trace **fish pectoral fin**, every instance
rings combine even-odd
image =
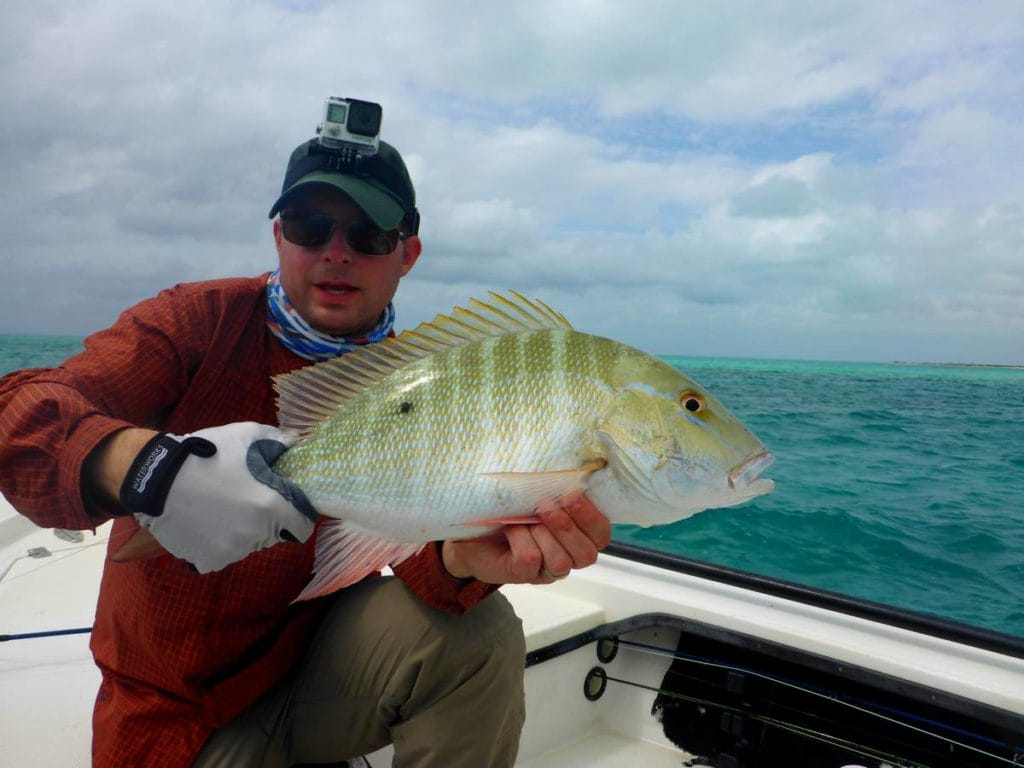
[[[397,565],[409,557],[416,555],[426,544],[422,542],[409,543],[391,541],[344,520],[331,519],[324,522],[317,531],[313,577],[296,598],[295,602],[311,599],[332,593],[357,582],[389,565]]]
[[[652,489],[650,481],[642,467],[638,466],[627,450],[622,449],[610,430],[601,429],[595,433],[598,440],[603,447],[604,453],[608,458],[609,465],[621,484],[639,497],[658,504],[658,498]]]
[[[487,521],[480,521],[479,525],[537,522],[536,516],[541,512],[570,504],[585,492],[587,480],[595,472],[605,467],[607,463],[602,459],[595,459],[575,468],[537,472],[495,472],[483,473],[483,476],[495,479],[515,494],[530,499],[540,499],[531,514],[522,517],[508,518],[494,518]],[[475,520],[471,525],[479,524]]]

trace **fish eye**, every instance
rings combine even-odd
[[[687,391],[680,394],[679,399],[679,403],[683,408],[692,413],[699,413],[705,410],[706,404],[704,397],[696,392]]]

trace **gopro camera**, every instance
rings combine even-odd
[[[337,150],[354,150],[357,155],[368,156],[376,154],[379,147],[379,136],[382,119],[382,107],[376,103],[347,98],[329,97],[325,100],[323,120],[317,128],[320,145]]]

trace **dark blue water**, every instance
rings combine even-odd
[[[1024,637],[1024,369],[667,358],[713,392],[763,440],[777,457],[767,475],[776,480],[776,492],[740,507],[707,511],[673,525],[643,530],[622,525],[615,534],[618,539],[690,557],[962,621]],[[78,338],[0,336],[0,372],[31,366],[55,364],[82,348]]]

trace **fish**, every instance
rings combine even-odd
[[[647,527],[675,522],[707,509],[734,506],[773,491],[774,481],[760,476],[775,460],[762,442],[706,389],[657,357],[617,341],[575,330],[564,316],[541,301],[510,291],[474,300],[392,338],[275,378],[279,424],[292,444],[274,463],[273,470],[298,486],[322,518],[316,530],[314,572],[295,602],[327,595],[419,553],[428,542],[484,537],[509,524],[539,524],[541,512],[569,504],[584,493],[611,522]],[[145,527],[113,556],[118,561],[141,559],[163,550]]]
[[[611,522],[648,526],[672,523],[707,509],[741,504],[774,489],[773,481],[760,475],[775,459],[762,442],[708,391],[659,358],[617,341],[575,330],[564,316],[541,301],[510,291],[467,303],[386,341],[274,378],[280,426],[295,442],[274,464],[274,471],[297,484],[324,519],[316,533],[314,575],[295,600],[307,600],[334,592],[418,553],[428,542],[482,537],[508,524],[538,523],[542,512],[586,495]]]

